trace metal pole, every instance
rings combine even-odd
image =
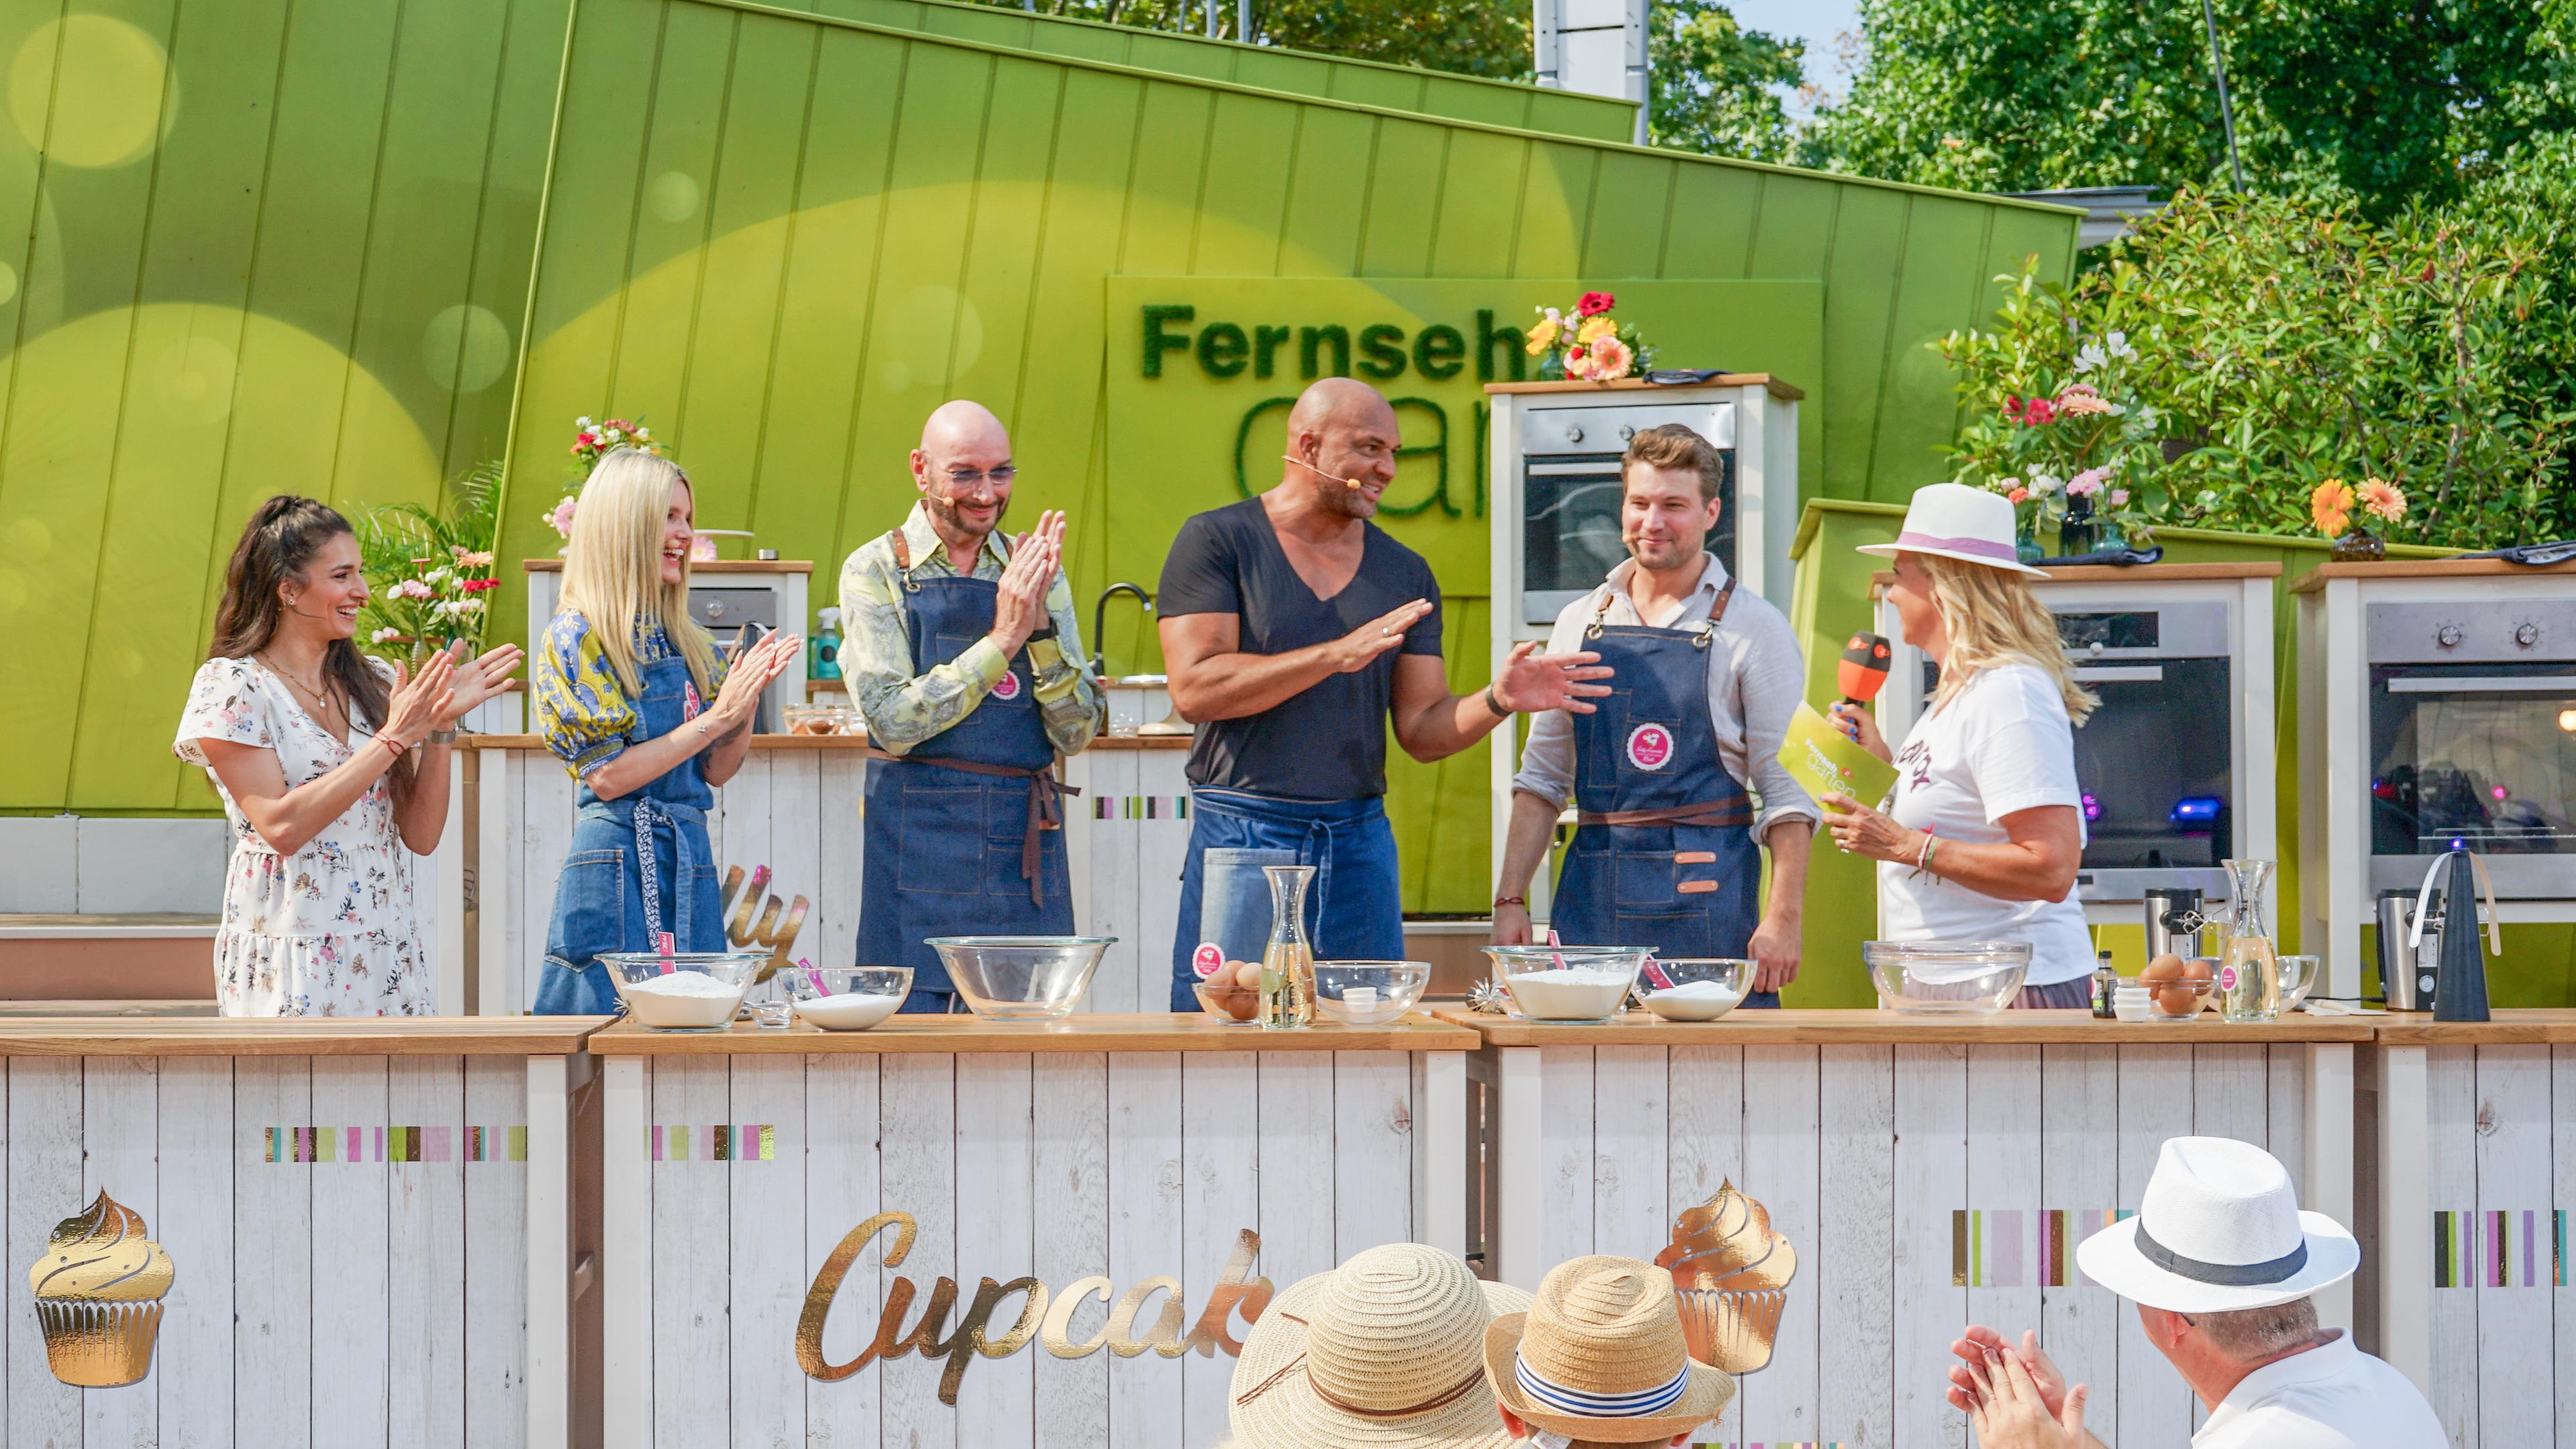
[[[1208,38],[1215,38],[1219,35],[1218,9],[1217,0],[1205,0],[1205,31]]]
[[[1234,38],[1239,42],[1252,43],[1252,0],[1237,0],[1236,13],[1236,33]]]
[[[2235,189],[2241,192],[2245,187],[2232,120],[2232,108],[2224,72],[2211,0],[2202,0],[2205,24],[2222,117],[2222,125]]]

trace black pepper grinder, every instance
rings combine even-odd
[[[2446,852],[2443,918],[2437,957],[2434,1017],[2437,1021],[2482,1023],[2490,1020],[2489,996],[2483,947],[2492,945],[2500,955],[2500,932],[2494,920],[2492,886],[2481,860],[2464,848]],[[2479,888],[2485,887],[2487,909],[2482,933]]]

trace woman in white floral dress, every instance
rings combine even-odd
[[[427,854],[443,831],[447,791],[413,786],[420,773],[443,782],[455,720],[501,688],[521,652],[506,644],[466,663],[442,651],[417,676],[360,655],[351,641],[368,591],[347,520],[314,500],[279,495],[256,511],[231,559],[209,658],[196,674],[173,748],[182,759],[206,767],[225,803],[234,838],[213,958],[219,1008],[227,1016],[432,1014],[436,1009],[430,969],[416,925],[409,854]]]

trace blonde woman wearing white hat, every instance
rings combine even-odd
[[[1685,1444],[1692,1430],[1722,1414],[1736,1387],[1731,1376],[1689,1357],[1671,1272],[1640,1260],[1596,1254],[1570,1260],[1547,1273],[1528,1311],[1500,1316],[1485,1333],[1485,1373],[1512,1433],[1542,1443],[1542,1432],[1562,1437],[1568,1449],[1606,1449],[1610,1446]]]
[[[2092,1281],[2136,1302],[2144,1335],[2183,1377],[2210,1413],[2190,1442],[2197,1449],[2437,1449],[2449,1441],[2425,1397],[2397,1369],[2357,1349],[2342,1330],[2320,1332],[2312,1294],[2355,1273],[2361,1252],[2353,1236],[2327,1215],[2300,1211],[2286,1167],[2260,1147],[2224,1138],[2178,1138],[2165,1141],[2137,1213],[2080,1243],[2077,1264]],[[2082,1427],[2086,1386],[2070,1387],[2029,1332],[2016,1350],[1990,1328],[1972,1326],[1952,1348],[1966,1363],[1950,1371],[1949,1401],[1968,1413],[1982,1449],[2097,1449],[2101,1442]]]
[[[1365,1250],[1332,1271],[1297,1282],[1267,1306],[1245,1340],[1231,1381],[1230,1446],[1239,1449],[1507,1449],[1518,1440],[1505,1426],[1486,1387],[1482,1356],[1489,1326],[1498,1315],[1527,1309],[1531,1295],[1505,1284],[1479,1282],[1456,1255],[1407,1242]]]
[[[1885,811],[1835,793],[1819,800],[1837,846],[1879,861],[1880,934],[1890,940],[2027,941],[2033,954],[2018,1007],[2086,1006],[2094,960],[2081,906],[2071,895],[2084,841],[2071,735],[2098,701],[2076,682],[2052,618],[2026,580],[2046,575],[2015,558],[2012,504],[1999,495],[1958,484],[1935,484],[1916,492],[1896,542],[1859,549],[1896,560],[1890,597],[1906,639],[1939,666],[1940,686],[1900,749],[1891,751],[1868,711],[1837,703],[1835,721],[1857,742],[1899,768]]]

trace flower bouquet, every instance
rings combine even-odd
[[[2321,536],[2332,540],[2331,557],[2337,561],[2377,560],[2385,555],[2384,526],[2404,520],[2408,503],[2401,488],[2378,477],[2368,477],[2356,488],[2335,477],[2323,480],[2309,492],[2309,518]],[[2365,522],[2353,527],[2356,502]]]
[[[2055,526],[2058,556],[2081,555],[2101,548],[2142,546],[2151,531],[2148,502],[2131,480],[2152,477],[2161,463],[2155,410],[2137,401],[2128,378],[2142,363],[2124,334],[2116,330],[2073,346],[2060,368],[1977,333],[1952,337],[1944,347],[1967,374],[1960,388],[1992,409],[1967,427],[1951,451],[1957,462],[1956,480],[2002,493],[2016,506],[2018,550],[2026,563],[2044,556],[2038,539],[2044,527]]]
[[[482,650],[490,593],[499,586],[494,573],[500,463],[485,463],[452,484],[446,508],[438,512],[417,504],[386,505],[364,510],[353,524],[371,594],[360,618],[360,641],[380,656],[405,659],[415,666],[433,650],[461,640],[476,654]]]
[[[1540,321],[1530,329],[1526,343],[1526,354],[1540,359],[1538,375],[1542,381],[1571,380],[1607,383],[1650,369],[1657,349],[1643,341],[1635,327],[1612,319],[1615,297],[1604,291],[1585,291],[1569,315],[1551,307],[1539,307]]]
[[[567,542],[579,491],[601,459],[614,449],[626,447],[654,456],[668,456],[664,446],[653,439],[647,426],[615,417],[599,423],[586,416],[575,419],[576,437],[568,450],[571,456],[563,484],[563,495],[542,515],[542,520]]]

